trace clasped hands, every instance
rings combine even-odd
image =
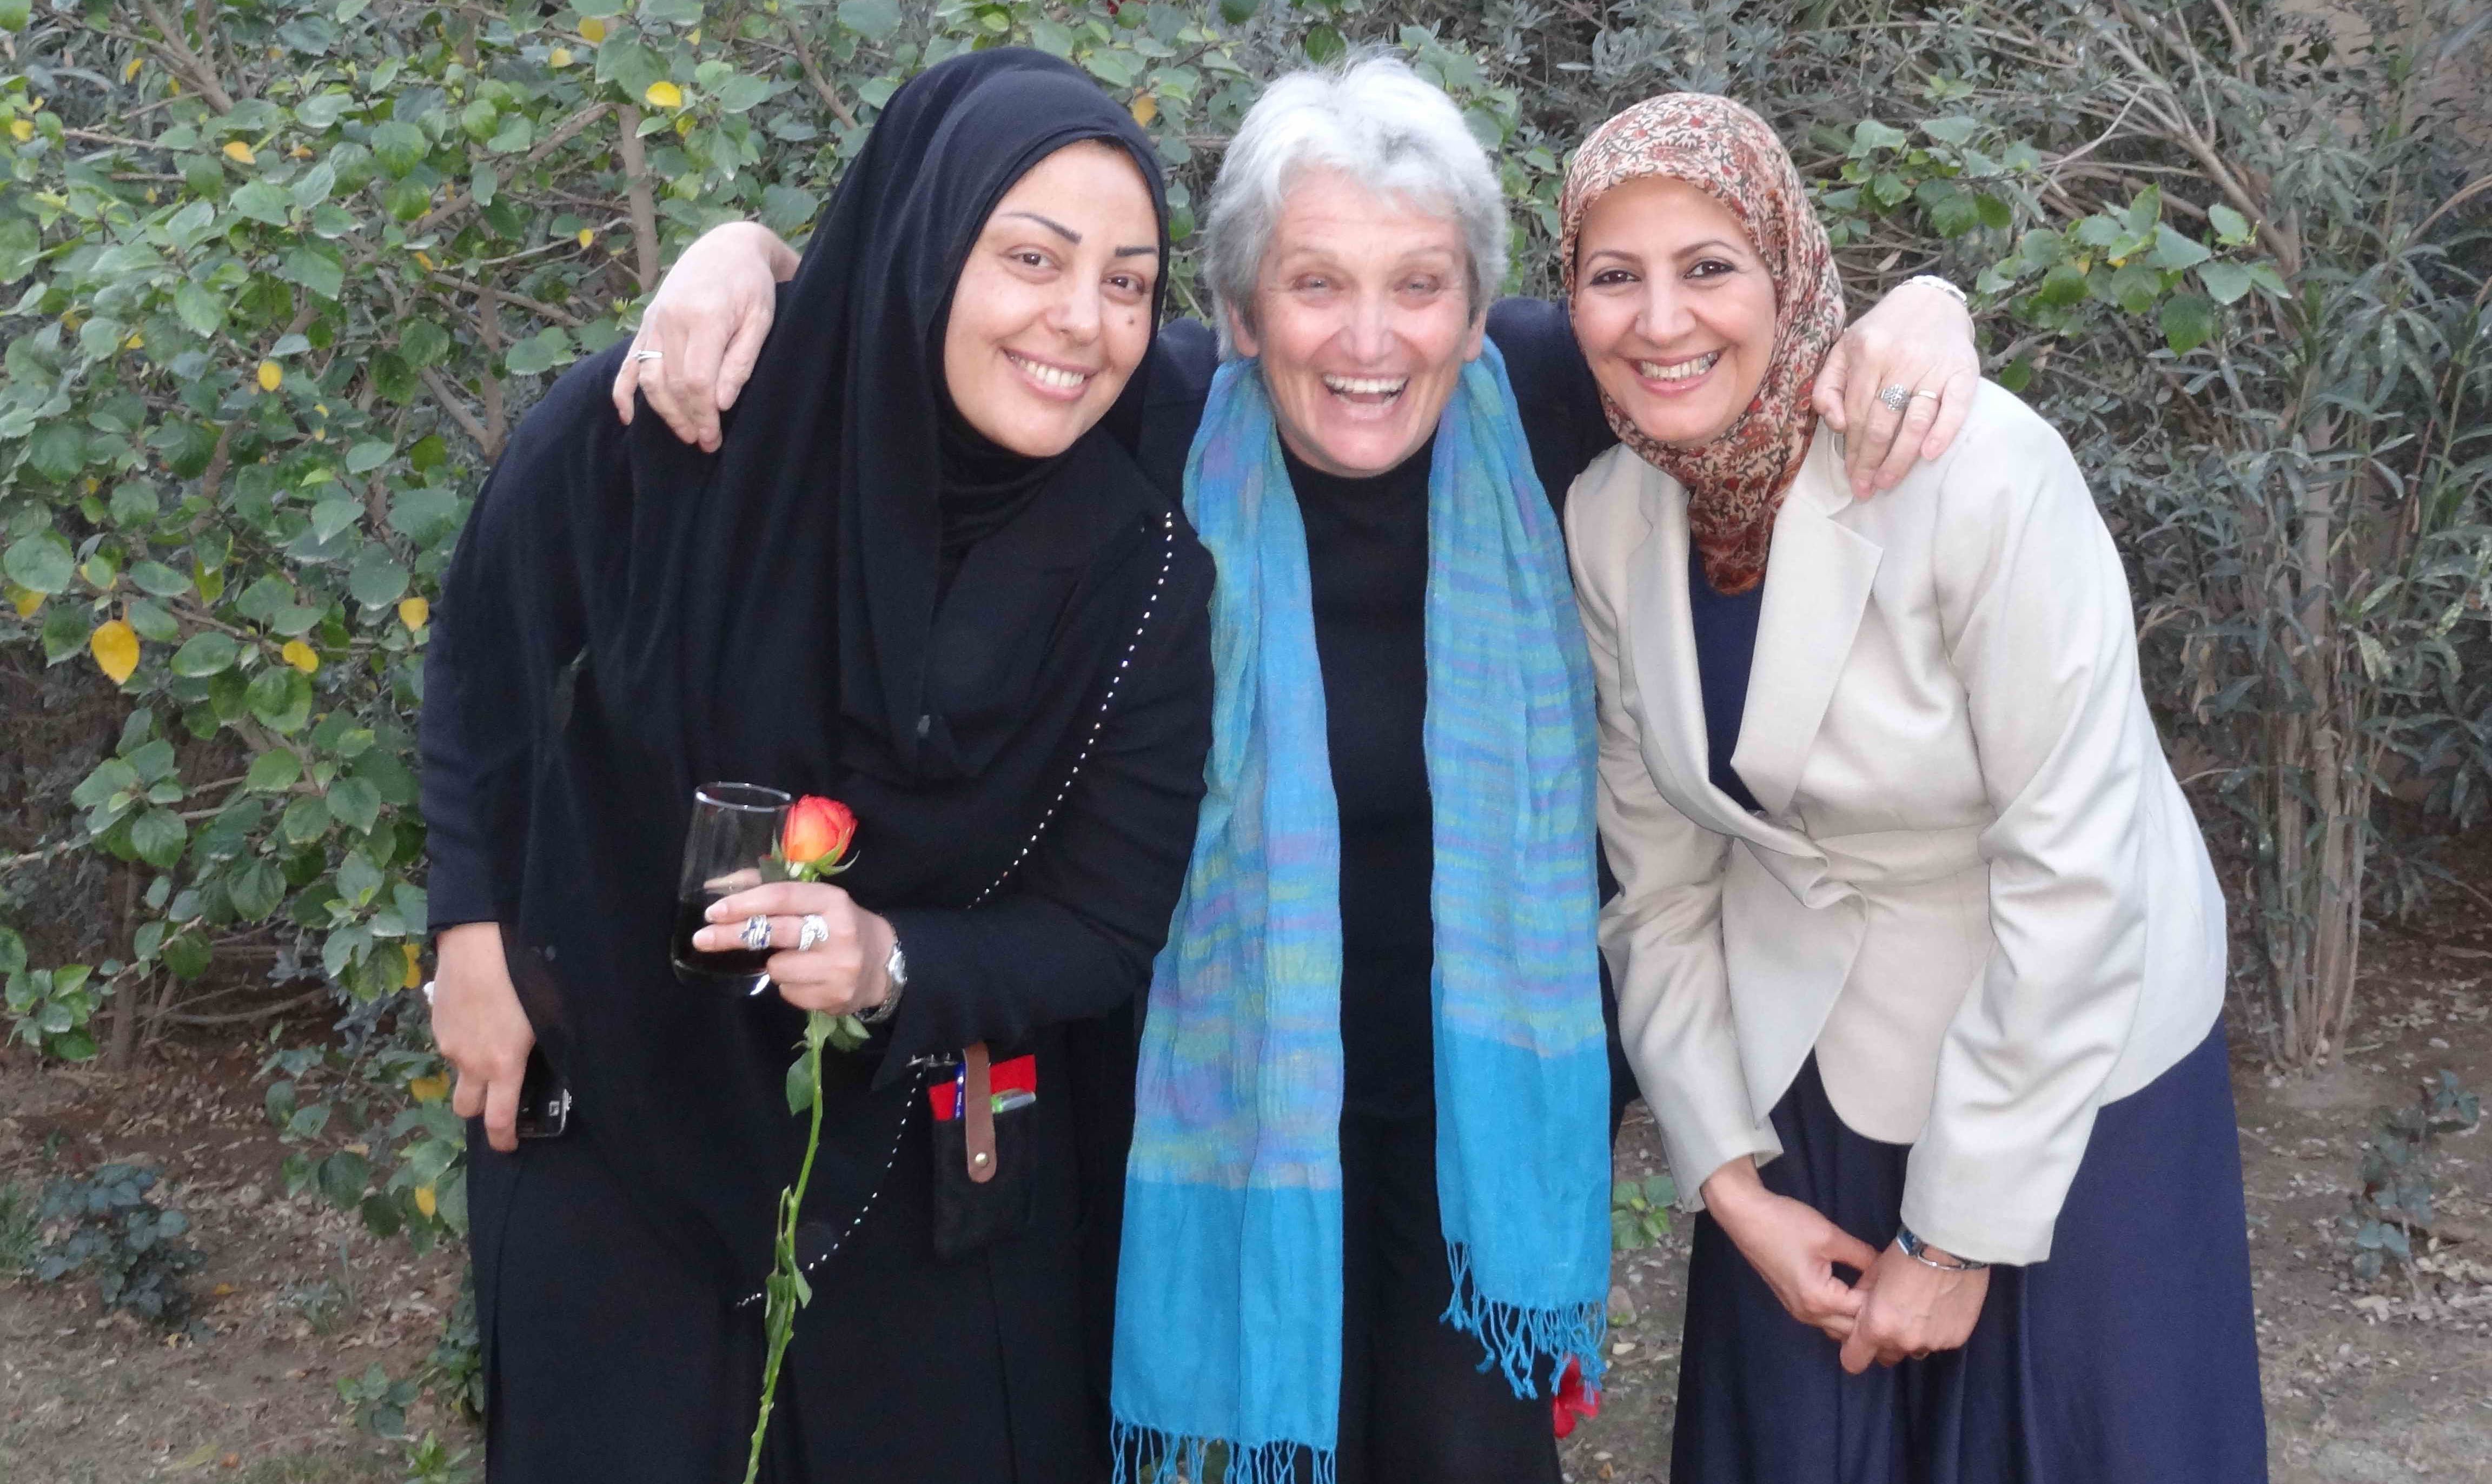
[[[1701,1188],[1708,1210],[1789,1313],[1841,1344],[1841,1364],[1852,1374],[1964,1345],[1979,1317],[1988,1288],[1989,1270],[1945,1271],[1915,1260],[1892,1242],[1883,1253],[1850,1234],[1810,1205],[1767,1191],[1750,1158],[1743,1155],[1723,1166]],[[1860,1276],[1848,1284],[1834,1269],[1850,1268]]]

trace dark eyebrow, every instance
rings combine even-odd
[[[1112,256],[1119,259],[1129,257],[1146,255],[1157,257],[1159,251],[1156,246],[1145,245],[1117,248]]]
[[[1734,244],[1728,240],[1716,238],[1710,239],[1680,249],[1677,254],[1681,257],[1709,249],[1737,255],[1741,252],[1744,245]]]
[[[1025,218],[1039,223],[1071,243],[1078,245],[1083,241],[1081,234],[1058,223],[1033,212],[1024,211],[1014,211],[1000,215]]]

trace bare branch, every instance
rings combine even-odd
[[[155,0],[138,0],[139,7],[161,34],[161,40],[149,42],[173,69],[185,74],[215,112],[221,115],[231,113],[234,100],[211,62],[185,42],[182,30]],[[204,26],[213,15],[211,6],[201,4],[202,45],[210,45],[210,37]]]
[[[653,291],[660,278],[661,268],[654,195],[638,133],[641,116],[638,107],[621,104],[616,110],[619,135],[617,153],[625,170],[635,241],[638,281],[642,293]]]

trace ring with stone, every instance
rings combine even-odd
[[[756,914],[748,917],[741,931],[741,941],[748,950],[758,952],[771,947],[772,932],[769,916],[762,914]]]
[[[819,914],[805,914],[800,920],[800,932],[796,947],[798,952],[811,951],[828,938],[827,925]]]
[[[1907,408],[1913,396],[1912,390],[1899,384],[1885,386],[1878,393],[1878,400],[1890,410],[1901,412]]]

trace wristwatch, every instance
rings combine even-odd
[[[890,1020],[896,1009],[907,983],[906,960],[902,946],[896,936],[883,965],[888,987],[886,995],[881,1002],[870,1009],[856,1013],[857,1022],[868,1026],[878,1025]]]

